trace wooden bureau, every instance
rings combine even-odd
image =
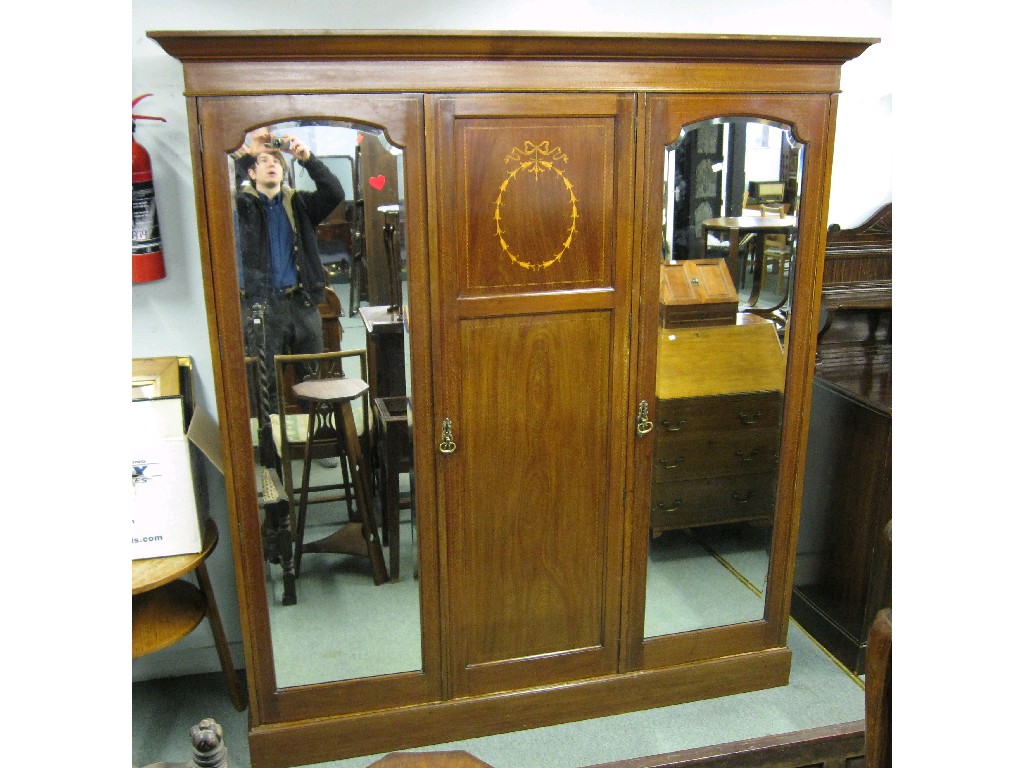
[[[754,320],[752,324],[660,330],[653,477],[651,500],[651,530],[655,536],[665,530],[770,518],[773,514],[781,429],[784,358],[773,324]]]

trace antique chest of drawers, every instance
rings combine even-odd
[[[656,535],[665,530],[761,519],[770,520],[773,514],[782,417],[783,355],[772,323],[678,329],[662,329],[659,341],[659,363],[655,423],[654,469],[651,502],[651,531]]]

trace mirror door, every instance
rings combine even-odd
[[[642,316],[638,367],[647,419],[638,428],[634,490],[638,513],[630,529],[633,570],[629,586],[632,607],[627,622],[627,666],[660,666],[784,643],[785,623],[779,608],[789,600],[778,588],[785,579],[792,520],[795,417],[787,403],[806,375],[807,313],[800,314],[800,277],[815,265],[802,265],[807,214],[817,216],[816,191],[807,189],[809,155],[806,132],[816,130],[824,116],[796,98],[760,115],[748,99],[656,97],[649,100],[643,240]],[[799,360],[795,365],[791,340],[795,327],[800,331]]]
[[[222,372],[220,410],[231,450],[230,490],[243,615],[253,644],[247,653],[262,721],[289,720],[439,699],[437,570],[431,454],[412,433],[412,423],[430,424],[429,359],[421,101],[407,96],[259,97],[205,101],[200,104],[210,259],[207,286],[214,303]]]

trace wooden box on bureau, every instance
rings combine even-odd
[[[660,330],[655,430],[654,466],[651,505],[651,531],[656,535],[665,530],[758,519],[769,520],[774,512],[776,479],[779,454],[785,363],[774,325],[766,322],[749,325],[714,326]]]
[[[738,295],[724,258],[687,260],[662,266],[660,294],[660,325],[665,328],[675,328],[699,325],[734,325],[738,306]]]

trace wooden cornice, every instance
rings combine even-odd
[[[420,61],[461,59],[498,60],[560,60],[696,62],[714,61],[839,64],[857,57],[879,39],[859,38],[738,35],[578,33],[521,31],[493,32],[467,31],[306,30],[243,30],[235,31],[151,31],[146,34],[181,62],[218,61],[300,61],[391,60]]]

